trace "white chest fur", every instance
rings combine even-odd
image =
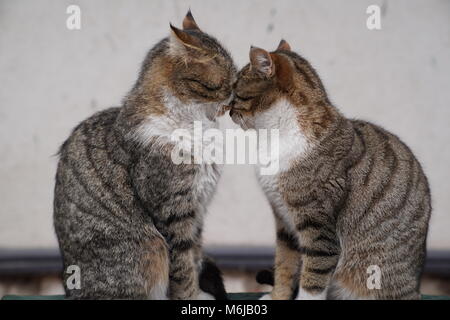
[[[195,103],[185,104],[175,97],[166,91],[164,91],[162,102],[166,109],[166,113],[162,115],[152,115],[142,122],[140,126],[136,128],[135,132],[132,134],[134,139],[144,144],[148,144],[150,140],[156,139],[157,143],[166,144],[172,142],[173,135],[176,130],[182,130],[189,133],[186,137],[190,140],[186,141],[193,144],[198,143],[203,144],[203,134],[195,134],[194,129],[195,125],[201,124],[202,131],[213,128],[218,128],[218,124],[215,120],[215,114],[222,103]],[[197,139],[200,141],[193,141]]]
[[[294,160],[298,160],[306,154],[310,145],[308,140],[301,130],[298,119],[298,114],[295,108],[290,102],[283,98],[276,102],[265,111],[257,113],[254,118],[254,126],[257,131],[260,129],[267,129],[271,131],[276,130],[278,131],[278,141],[271,139],[267,142],[279,150],[271,157],[276,156],[272,161],[279,161],[279,171],[282,172],[288,170]],[[260,135],[260,139],[264,139],[264,136]],[[273,137],[273,134],[268,136]]]
[[[294,222],[282,197],[279,191],[278,182],[281,173],[289,169],[293,161],[301,159],[307,152],[310,145],[307,139],[301,131],[300,128],[295,107],[290,104],[287,100],[281,99],[265,111],[260,113],[255,116],[254,123],[256,131],[260,129],[278,130],[279,141],[278,142],[278,151],[275,158],[270,161],[279,161],[279,169],[277,173],[272,175],[258,175],[259,182],[270,202],[279,216],[283,221],[286,227],[291,228],[293,232],[295,229]],[[273,143],[272,139],[269,143]]]
[[[205,142],[203,138],[203,132],[209,129],[218,128],[218,124],[215,120],[215,114],[222,103],[214,103],[202,104],[198,103],[184,104],[178,99],[166,91],[163,96],[163,102],[167,112],[163,115],[154,115],[150,116],[145,120],[136,129],[132,135],[134,139],[144,145],[155,140],[157,145],[165,145],[173,143],[174,132],[177,130],[182,130],[187,133],[183,135],[184,139],[183,144],[187,146],[190,152],[194,152],[194,146],[202,145],[205,148]],[[196,174],[192,188],[199,201],[204,205],[209,201],[220,176],[221,170],[220,166],[216,164],[207,164],[203,163],[198,165],[199,169]],[[199,125],[201,131],[199,135]]]

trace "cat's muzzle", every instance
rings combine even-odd
[[[233,122],[239,125],[242,129],[247,130],[249,127],[246,122],[244,118],[240,112],[232,108],[230,108],[230,117],[231,117]]]

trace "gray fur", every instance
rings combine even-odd
[[[242,69],[234,86],[235,98],[231,103],[231,116],[235,122],[260,128],[283,129],[279,124],[289,124],[297,136],[290,135],[280,144],[291,145],[291,154],[295,154],[286,167],[274,177],[260,177],[261,184],[272,206],[276,221],[277,235],[273,299],[289,299],[299,283],[299,298],[332,299],[419,299],[420,277],[425,259],[428,224],[431,212],[431,198],[427,179],[418,161],[408,147],[395,135],[369,122],[347,119],[330,102],[319,76],[306,60],[290,50],[284,41],[281,49],[271,53],[253,47],[250,52],[251,63]],[[367,285],[369,266],[378,266],[381,271],[381,289],[370,289]]]
[[[169,93],[187,103],[201,105],[219,101],[229,96],[234,67],[230,57],[215,39],[199,31],[177,31],[189,33],[202,48],[202,58],[213,52],[226,66],[207,65],[209,71],[216,69],[223,76],[213,78],[215,86],[220,80],[220,89],[215,91],[196,83],[197,79],[209,84],[209,77],[191,73],[201,68],[193,57],[198,53],[180,49],[180,56],[169,53],[170,39],[164,39],[152,49],[145,60],[138,80],[120,108],[111,108],[95,114],[77,126],[61,147],[56,179],[54,205],[54,224],[66,268],[70,265],[78,265],[81,270],[81,290],[69,290],[66,286],[66,294],[69,298],[82,299],[194,299],[202,297],[199,285],[199,273],[202,262],[201,240],[204,214],[214,192],[220,173],[218,165],[174,164],[171,158],[172,143],[156,136],[145,143],[136,139],[136,130],[148,120],[165,121],[174,115],[165,104],[164,95]],[[190,83],[186,84],[183,74],[188,74]],[[64,273],[64,286],[69,275]],[[187,90],[195,85],[196,92]],[[184,119],[174,119],[183,124]]]

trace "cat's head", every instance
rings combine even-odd
[[[200,29],[189,10],[183,21],[181,30],[170,23],[170,35],[157,44],[149,53],[143,64],[140,76],[132,92],[140,95],[140,98],[145,98],[145,95],[154,96],[161,92],[161,88],[167,89],[171,94],[184,103],[206,103],[223,102],[230,97],[232,84],[235,79],[236,69],[230,55],[217,40]]]
[[[265,122],[270,121],[269,117],[273,118],[274,126],[277,121],[275,117],[283,115],[277,113],[290,112],[288,105],[296,110],[292,112],[299,121],[311,119],[320,118],[324,111],[322,105],[329,105],[328,100],[320,79],[315,71],[307,61],[291,50],[290,45],[283,39],[275,51],[269,52],[261,48],[251,47],[250,52],[250,62],[238,72],[237,79],[233,86],[233,99],[230,104],[230,115],[234,122],[245,128],[256,128],[260,127],[257,122],[258,116],[265,113]],[[271,110],[278,107],[278,111]]]

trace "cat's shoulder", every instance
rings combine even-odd
[[[120,107],[112,107],[99,111],[82,121],[74,128],[67,139],[63,143],[60,147],[57,154],[62,154],[67,147],[71,144],[78,144],[84,141],[87,137],[97,135],[100,131],[104,131],[106,127],[107,128],[111,127],[115,122],[120,111]]]
[[[363,120],[355,119],[350,120],[356,133],[363,138],[366,144],[366,147],[371,145],[375,147],[381,148],[385,146],[383,145],[389,144],[394,147],[409,150],[408,146],[406,144],[398,135],[378,124],[371,122]]]

